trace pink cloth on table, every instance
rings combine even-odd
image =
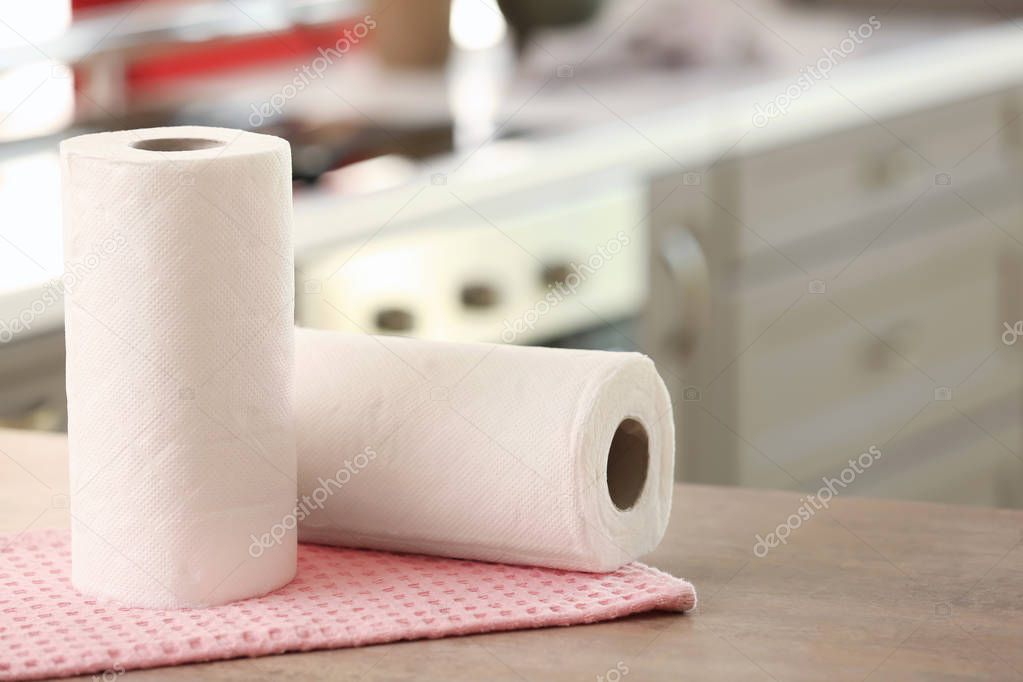
[[[635,562],[606,575],[301,544],[296,579],[288,585],[265,596],[211,608],[170,610],[128,608],[83,597],[71,586],[68,531],[38,530],[15,536],[0,536],[0,680],[18,680],[132,669],[306,650],[340,648],[396,641],[505,630],[595,622],[655,609],[685,611],[695,607],[696,595],[692,584]]]

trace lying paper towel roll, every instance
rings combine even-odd
[[[67,381],[71,483],[72,582],[81,592],[138,606],[173,607],[213,605],[265,593],[290,581],[296,569],[296,531],[287,529],[259,552],[251,552],[252,540],[293,515],[296,490],[293,412],[293,276],[290,149],[280,138],[217,128],[185,127],[103,133],[72,138],[61,145],[64,178]]]
[[[669,517],[674,465],[674,430],[669,396],[650,359],[640,354],[426,341],[298,329],[296,343],[300,537],[303,541],[591,571],[609,571],[655,548],[663,534]]]

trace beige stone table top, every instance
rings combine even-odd
[[[570,681],[709,680],[1023,680],[1023,512],[855,498],[838,498],[806,520],[792,518],[789,539],[758,558],[753,552],[757,534],[765,537],[803,504],[797,493],[684,485],[677,486],[671,524],[662,546],[646,561],[695,583],[701,606],[689,616],[657,613],[589,626],[498,633],[127,672],[126,680],[447,680]],[[0,430],[0,532],[67,524],[66,440],[60,436]]]

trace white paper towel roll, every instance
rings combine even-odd
[[[213,605],[265,593],[290,581],[296,569],[296,532],[286,530],[259,552],[250,551],[252,540],[293,514],[295,504],[293,278],[290,148],[279,138],[220,128],[183,127],[101,133],[70,139],[61,144],[64,177],[67,380],[71,481],[72,583],[84,593],[138,606],[173,607]]]
[[[653,549],[663,536],[670,510],[674,462],[674,432],[669,395],[652,362],[641,354],[423,341],[299,329],[296,342],[300,536],[303,541],[590,571],[609,571]]]

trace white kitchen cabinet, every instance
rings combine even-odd
[[[648,346],[672,386],[679,426],[679,474],[686,480],[818,490],[824,478],[837,476],[857,455],[877,446],[882,456],[848,485],[849,493],[1023,507],[1023,379],[1019,359],[1023,346],[1003,343],[1003,332],[1023,317],[1020,301],[1023,266],[1023,162],[1018,129],[1019,93],[999,92],[890,120],[875,120],[828,137],[723,160],[712,169],[698,192],[679,190],[681,175],[666,176],[653,185],[653,284],[646,325]],[[699,247],[690,259],[705,281],[706,294],[690,295],[693,272],[663,263],[664,243],[689,239]]]

